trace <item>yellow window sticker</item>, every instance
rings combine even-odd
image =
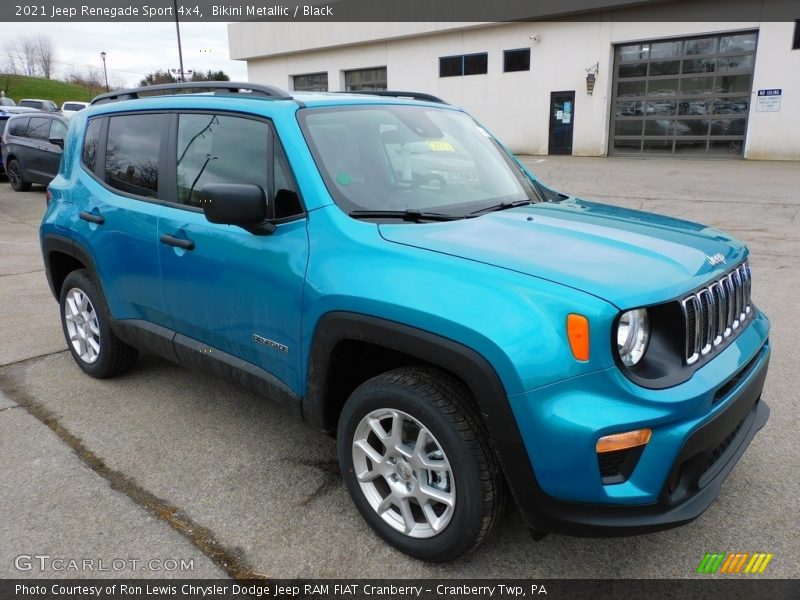
[[[444,141],[428,141],[428,146],[431,151],[438,152],[456,152],[450,142]]]

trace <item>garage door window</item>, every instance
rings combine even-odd
[[[743,152],[753,75],[757,38],[757,32],[736,32],[728,34],[620,45],[616,47],[610,143],[610,154],[704,154],[722,156],[740,156]]]

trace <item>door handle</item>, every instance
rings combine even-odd
[[[104,224],[105,220],[103,216],[86,211],[81,211],[79,214],[80,219],[91,223],[95,223],[99,225]]]
[[[195,247],[195,242],[189,239],[178,238],[167,234],[162,234],[160,237],[160,242],[170,246],[180,248],[189,251],[193,250]]]

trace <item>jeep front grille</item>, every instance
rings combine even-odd
[[[745,262],[724,276],[682,300],[682,304],[686,333],[685,356],[686,363],[691,365],[710,353],[730,338],[737,335],[751,314],[751,274],[749,263]]]

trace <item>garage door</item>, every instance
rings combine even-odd
[[[619,45],[615,47],[615,61],[609,153],[616,155],[677,155],[725,157],[739,157],[743,154],[758,33],[750,31]]]

